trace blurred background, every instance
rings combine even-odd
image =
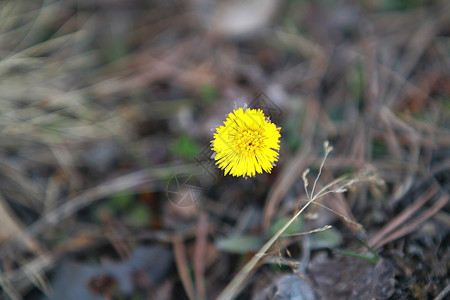
[[[368,179],[342,192],[322,197],[287,229],[291,236],[280,239],[245,282],[241,282],[239,299],[444,299],[450,292],[449,208],[450,174],[450,2],[442,0],[367,0],[359,1],[255,0],[231,1],[178,0],[164,1],[141,0],[4,0],[0,2],[0,272],[1,299],[57,300],[62,299],[215,299],[250,258],[307,201],[302,174],[309,167],[310,190],[324,154],[323,144],[327,139],[335,149],[328,158],[317,185],[318,190],[342,175]],[[263,110],[282,131],[280,159],[273,172],[247,179],[223,176],[211,159],[210,143],[214,129],[222,124],[230,110],[246,105]]]

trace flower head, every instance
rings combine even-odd
[[[278,158],[280,133],[280,129],[265,116],[262,110],[258,109],[246,109],[240,108],[228,114],[223,126],[217,128],[212,141],[212,150],[216,152],[214,158],[219,168],[225,171],[225,175],[230,174],[234,176],[253,176],[257,173],[270,172]]]

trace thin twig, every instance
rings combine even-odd
[[[310,195],[312,199],[314,196],[314,192],[319,178],[320,178],[322,171],[324,165],[327,158],[329,154],[332,150],[333,148],[329,146],[329,142],[327,140],[324,144],[325,152],[325,154],[322,160],[321,164],[319,168],[319,172],[315,179]]]
[[[284,237],[288,237],[299,236],[306,235],[314,233],[322,232],[329,229],[333,227],[334,226],[329,225],[325,225],[325,226],[315,229],[305,232],[296,233],[292,234],[287,234],[282,236]]]
[[[186,250],[182,238],[179,236],[175,236],[173,241],[175,261],[178,272],[182,283],[187,295],[188,295],[189,299],[194,300],[195,298],[195,292],[193,283],[188,270],[188,266],[186,254]]]
[[[377,248],[381,247],[386,244],[408,234],[412,232],[417,229],[418,225],[419,225],[431,217],[435,214],[446,205],[449,199],[449,195],[446,194],[441,196],[437,202],[431,207],[425,211],[422,215],[416,218],[415,220],[396,231],[395,231],[386,237],[378,243],[372,248]]]
[[[413,214],[438,192],[438,188],[435,186],[433,186],[418,200],[393,219],[387,224],[373,237],[369,240],[368,245],[371,247],[376,247],[379,242],[384,239],[387,235],[391,233],[397,228],[406,222],[411,215]]]
[[[194,259],[194,269],[196,289],[197,295],[197,299],[206,299],[205,280],[204,276],[206,255],[207,238],[208,230],[208,222],[206,213],[201,212],[199,217],[197,230]]]

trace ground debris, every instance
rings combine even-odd
[[[380,259],[375,266],[371,263],[365,260],[359,258],[344,256],[334,257],[319,261],[317,260],[312,262],[309,267],[307,276],[310,278],[314,285],[319,299],[347,299],[384,299],[390,297],[394,291],[394,275],[392,263],[386,259]]]

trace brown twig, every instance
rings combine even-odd
[[[408,234],[412,232],[417,229],[419,225],[431,217],[435,214],[446,205],[449,199],[449,194],[444,194],[446,195],[442,195],[436,203],[413,221],[412,222],[393,232],[378,243],[374,245],[374,248],[378,248],[390,242]]]
[[[205,254],[207,242],[208,228],[208,223],[207,216],[205,212],[201,212],[199,217],[197,231],[197,237],[195,246],[194,265],[195,280],[197,295],[197,299],[206,299],[205,280],[204,276],[205,266],[205,261],[206,259]]]
[[[434,185],[421,197],[415,202],[401,213],[393,219],[387,224],[374,236],[369,240],[368,245],[371,247],[375,247],[381,240],[385,239],[386,236],[390,234],[398,228],[403,224],[418,210],[439,191],[438,187]]]
[[[72,215],[81,209],[101,199],[111,195],[119,191],[136,188],[144,184],[148,184],[157,178],[163,177],[168,175],[175,171],[179,172],[182,170],[193,172],[199,171],[192,165],[180,165],[172,167],[168,166],[160,168],[155,168],[151,170],[143,170],[121,176],[103,183],[91,189],[86,190],[78,195],[74,195],[62,200],[64,204],[45,215],[26,229],[26,232],[36,235],[43,232],[49,227],[57,224],[68,217]]]
[[[328,197],[324,200],[329,204],[331,211],[335,212],[338,216],[342,217],[346,222],[345,224],[349,225],[350,229],[356,230],[361,229],[360,226],[353,215],[350,207],[342,194],[336,192],[331,199]],[[330,172],[328,172],[326,168],[324,168],[323,177],[326,182],[330,182],[335,180]],[[355,225],[358,224],[359,226]]]
[[[183,239],[179,236],[175,236],[173,240],[174,253],[176,266],[182,283],[187,295],[191,300],[195,299],[195,294],[194,285],[190,276],[189,271],[187,259],[186,250]]]

